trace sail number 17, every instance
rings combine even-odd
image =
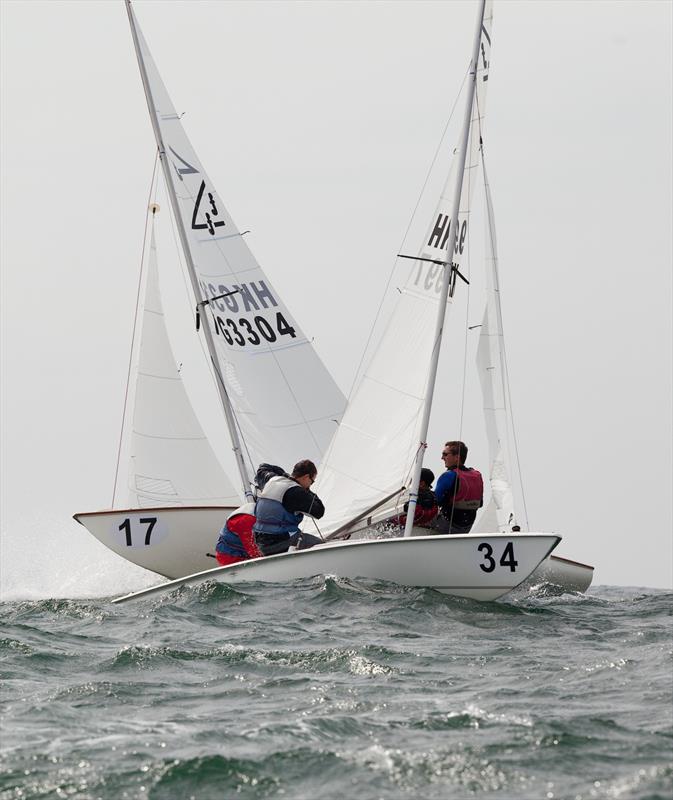
[[[157,517],[147,517],[138,519],[139,523],[146,526],[145,532],[144,543],[147,547],[150,543],[152,532],[157,522]],[[133,546],[132,532],[131,527],[131,522],[128,518],[119,526],[119,530],[125,534],[126,545],[129,547]]]
[[[496,560],[493,554],[493,547],[489,544],[483,541],[477,548],[483,555],[483,562],[479,566],[483,571],[488,573],[493,572],[496,566]],[[514,558],[513,542],[509,541],[506,545],[498,562],[501,567],[509,567],[511,572],[515,572],[519,562]]]

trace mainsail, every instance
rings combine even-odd
[[[418,255],[423,259],[412,263],[381,338],[355,388],[340,426],[319,473],[317,489],[325,501],[327,512],[321,527],[328,532],[342,523],[361,514],[407,483],[418,446],[420,422],[432,352],[427,343],[432,343],[444,267],[431,261],[451,261],[459,267],[466,247],[471,202],[474,192],[479,163],[480,136],[483,124],[491,46],[492,2],[488,0],[485,7],[476,80],[476,98],[470,123],[469,145],[462,178],[463,185],[456,232],[449,231],[456,175],[455,158]]]
[[[149,507],[179,505],[239,505],[240,499],[222,468],[198,421],[184,387],[168,338],[160,295],[153,219],[145,288],[145,297],[139,346],[130,450],[130,465],[128,481],[130,507]]]
[[[288,469],[300,458],[321,459],[336,429],[346,404],[344,397],[276,290],[255,259],[226,209],[188,139],[129,5],[129,13],[137,40],[141,70],[145,70],[148,101],[169,167],[166,173],[177,198],[177,206],[185,236],[183,241],[194,265],[199,288],[202,320],[211,327],[214,344],[214,368],[224,387],[243,440],[246,460],[253,469],[261,461],[274,462]]]

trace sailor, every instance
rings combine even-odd
[[[253,528],[256,544],[264,556],[287,552],[291,546],[300,549],[306,549],[320,543],[320,538],[299,531],[299,525],[306,514],[319,520],[325,513],[324,505],[318,496],[309,490],[317,477],[317,468],[311,460],[302,460],[295,465],[291,475],[277,473],[269,475],[271,465],[261,465],[257,475],[257,484],[263,489],[257,498],[255,514],[256,518]]]
[[[216,557],[218,564],[224,566],[253,558],[259,558],[262,554],[255,543],[253,530],[255,507],[255,503],[246,503],[238,508],[229,515],[221,531],[216,547]]]
[[[434,491],[432,489],[432,484],[435,479],[434,473],[429,468],[422,468],[420,478],[417,502],[414,515],[414,525],[421,527],[433,527],[433,523],[438,513],[438,506]],[[408,503],[405,503],[404,508],[405,513],[398,518],[398,522],[401,527],[405,526],[407,517]]]
[[[448,441],[442,450],[442,457],[447,471],[440,476],[437,482],[435,493],[440,512],[435,526],[437,533],[446,534],[469,533],[475,520],[477,511],[483,504],[483,480],[480,471],[465,466],[468,450],[467,446],[462,441]]]

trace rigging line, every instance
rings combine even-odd
[[[321,531],[319,527],[315,518],[311,517],[310,517],[322,541],[325,542],[326,540]]]
[[[506,396],[514,446],[515,458],[525,520],[526,528],[530,530],[526,499],[519,453],[518,442],[512,404],[508,366],[504,336],[504,326],[502,322],[502,310],[500,305],[499,317],[499,336],[501,348]],[[491,213],[492,209],[489,201],[490,193],[490,185],[487,178],[483,143],[482,141],[481,155],[487,204],[488,233],[490,238],[491,252],[494,264],[495,277],[498,284],[495,288],[499,293],[499,278],[497,266],[497,254],[495,246],[494,225]]]
[[[451,121],[469,73],[468,67],[451,109],[432,159],[429,166],[405,231],[397,251],[402,252],[412,224],[418,211],[419,206],[427,186],[431,174],[434,168]],[[349,404],[364,360],[366,355],[387,294],[397,265],[397,258],[396,256],[385,287],[373,322],[352,382],[347,399]]]
[[[122,416],[122,420],[116,462],[111,507],[114,509],[119,473],[122,444],[124,435],[133,357],[135,346],[142,281],[144,272],[144,262],[147,239],[151,200],[157,172],[157,167],[159,156],[157,148],[155,157],[146,210],[143,242],[142,246],[133,327],[127,374]]]
[[[178,242],[175,221],[172,214],[168,214],[170,222],[174,245],[180,267],[179,271],[181,276],[185,292],[185,296],[189,309],[190,318],[192,314],[191,297],[191,290],[188,284],[186,274],[187,270],[182,249]],[[214,367],[209,353],[201,336],[196,336],[198,344],[215,390],[218,391],[218,375],[215,374]],[[244,439],[242,439],[248,458],[251,470],[251,474],[255,474],[252,465],[252,460],[248,452]],[[231,406],[232,415],[240,433],[240,425],[234,410],[233,406]],[[224,381],[221,385],[225,386]]]

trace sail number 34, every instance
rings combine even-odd
[[[515,572],[519,562],[514,558],[513,542],[509,541],[506,545],[497,563],[494,554],[493,547],[489,544],[485,542],[481,543],[476,549],[482,553],[483,561],[479,566],[483,571],[488,573],[493,572],[497,564],[503,567],[509,567],[511,572]]]

